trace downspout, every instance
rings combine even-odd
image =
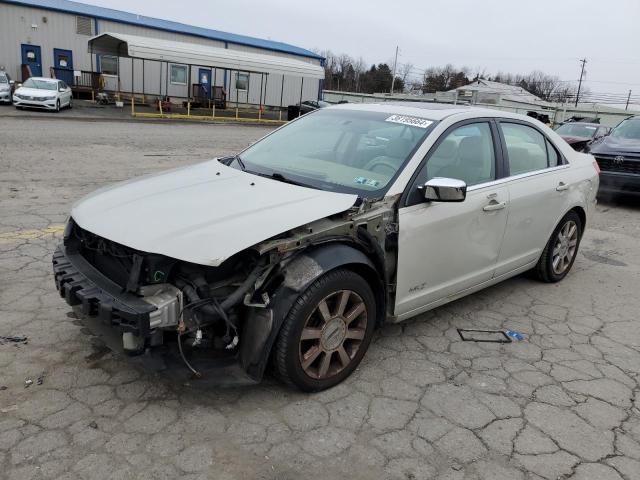
[[[319,80],[318,95],[318,100],[323,100],[324,79],[325,78],[323,78]],[[325,59],[321,59],[320,64],[320,65],[324,70],[325,63]]]

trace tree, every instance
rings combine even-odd
[[[443,67],[431,67],[426,69],[423,75],[422,90],[425,93],[434,93],[440,91],[446,91],[470,84],[468,76],[468,68],[456,69],[452,64],[448,64]]]

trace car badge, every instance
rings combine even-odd
[[[624,163],[625,159],[625,157],[619,155],[614,158],[614,163],[618,165]]]

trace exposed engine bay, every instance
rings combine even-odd
[[[131,321],[109,306],[110,326],[116,325],[121,333],[121,350],[132,356],[143,356],[153,351],[173,351],[196,377],[206,376],[206,366],[211,359],[234,359],[251,378],[259,380],[266,366],[270,349],[282,320],[300,291],[331,267],[332,261],[342,265],[354,262],[379,294],[379,322],[392,314],[386,307],[393,304],[397,250],[396,197],[376,201],[361,201],[347,212],[322,219],[284,233],[237,253],[216,267],[191,263],[152,253],[142,252],[103,238],[83,229],[71,219],[65,233],[64,245],[66,258],[78,255],[117,287],[123,295],[143,301],[150,307],[142,320]],[[54,255],[54,270],[61,295],[68,297],[71,285],[83,283],[68,273],[69,267],[56,269],[56,259]],[[105,317],[102,311],[92,311],[92,302],[96,303],[81,285],[76,291],[80,302],[91,304],[85,314]]]

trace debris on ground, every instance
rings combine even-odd
[[[0,408],[0,413],[6,413],[17,410],[18,409],[18,405],[16,404]]]
[[[458,328],[457,331],[460,337],[463,341],[476,342],[501,343],[511,343],[511,339],[501,330],[464,329]]]
[[[520,341],[524,340],[524,336],[520,333],[516,331],[508,330],[505,333],[506,335],[519,341]]]
[[[98,427],[97,423],[95,421],[91,421],[88,425],[89,427],[93,429],[97,429]]]
[[[14,343],[18,344],[19,343],[26,344],[28,340],[29,339],[25,336],[0,336],[0,345],[7,343]]]
[[[42,385],[46,376],[46,372],[42,372],[39,376],[37,380],[37,385]]]
[[[33,383],[33,380],[31,379],[26,379],[25,382],[25,388],[26,388],[30,387]]]
[[[4,385],[1,385],[0,387],[0,391],[8,390],[7,389],[8,387]]]

